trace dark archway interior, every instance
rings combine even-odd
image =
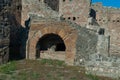
[[[45,35],[41,38],[39,40],[36,46],[36,49],[40,51],[45,51],[49,50],[56,51],[65,51],[66,50],[66,46],[65,46],[64,42],[61,37],[55,34],[48,34],[46,35]]]
[[[90,17],[94,17],[92,18],[96,19],[96,11],[93,9],[91,9],[90,12]]]

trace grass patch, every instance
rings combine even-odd
[[[13,61],[8,63],[0,66],[0,80],[114,80],[114,79],[103,77],[98,76],[100,77],[98,77],[94,75],[90,74],[85,74],[85,69],[84,67],[74,66],[69,66],[65,65],[64,61],[54,60],[44,59],[40,59],[42,60],[29,60],[15,61],[17,62]],[[117,80],[119,80],[118,78]]]
[[[53,61],[49,59],[50,60],[46,59],[42,59],[40,62],[43,64],[53,65]]]
[[[7,80],[7,76],[5,75],[0,75],[0,80]]]
[[[21,71],[17,74],[13,75],[11,75],[11,79],[9,80],[39,80],[40,76],[40,74],[36,72],[28,71]]]
[[[10,62],[1,66],[0,67],[0,72],[6,74],[12,74],[14,70],[15,72],[16,68],[17,70],[16,63],[17,62],[13,61],[11,62]]]
[[[39,73],[33,72],[32,75],[33,79],[37,79],[40,78],[40,74]]]
[[[99,78],[95,75],[90,74],[86,74],[89,79],[92,80],[99,80]]]
[[[77,80],[77,78],[75,77],[71,77],[70,80]]]
[[[49,78],[51,78],[53,76],[50,74],[45,75]]]
[[[40,61],[43,66],[44,64],[57,66],[64,66],[65,65],[64,61],[55,60],[47,59],[44,59],[40,60]]]
[[[58,72],[57,75],[57,77],[64,77],[64,74],[62,72]]]

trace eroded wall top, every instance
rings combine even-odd
[[[33,13],[43,17],[57,17],[55,16],[59,17],[62,16],[65,20],[69,20],[78,24],[83,25],[83,24],[85,25],[87,21],[87,19],[89,15],[90,8],[90,4],[91,0],[33,0],[35,1],[31,0],[22,0],[22,25],[24,25],[24,22],[27,18],[28,20],[29,15],[27,14],[32,13]]]
[[[58,12],[57,12],[53,10],[52,9],[52,8],[47,5],[43,0],[23,0],[22,3],[22,23],[21,23],[24,27],[24,22],[28,19],[29,19],[30,16],[28,15],[32,14],[36,15],[40,17],[46,17],[53,18],[59,16]]]
[[[89,16],[90,6],[91,0],[60,0],[60,11],[59,9],[61,16],[62,14],[65,20],[69,20],[76,23],[80,25],[82,25],[86,24],[88,16]]]

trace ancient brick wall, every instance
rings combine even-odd
[[[61,10],[59,10],[61,15],[63,16],[65,20],[69,20],[83,26],[84,25],[86,24],[88,16],[89,16],[89,13],[90,9],[89,11],[90,7],[90,0],[60,0],[60,4],[59,9]]]
[[[89,17],[90,5],[90,0],[53,0],[55,1],[51,0],[33,0],[35,1],[29,0],[23,0],[22,3],[22,20],[21,24],[24,25],[25,19],[26,21],[29,17],[29,13],[39,14],[39,16],[48,16],[52,13],[55,13],[54,11],[58,12],[58,14],[56,14],[58,15],[54,14],[55,17],[55,15],[58,16],[62,16],[64,19],[69,20],[76,23],[80,25],[85,25],[87,21],[88,15]],[[47,11],[51,10],[53,11],[49,13],[49,14],[45,12],[49,12]],[[43,5],[44,4],[46,5]]]
[[[40,17],[48,17],[52,18],[57,17],[59,16],[58,12],[57,12],[51,8],[50,4],[48,5],[47,3],[49,2],[44,3],[46,2],[42,0],[33,0],[35,1],[31,0],[22,0],[22,8],[21,15],[22,13],[21,22],[22,20],[21,24],[24,28],[25,26],[25,21],[29,19],[30,15],[30,14],[34,14],[39,16]]]
[[[64,21],[59,21],[59,19],[47,19],[41,18],[36,20],[36,18],[32,18],[32,19],[30,27],[29,35],[27,45],[26,44],[27,48],[26,58],[29,59],[36,59],[36,47],[37,43],[41,37],[42,37],[47,34],[56,34],[60,36],[64,42],[66,47],[65,53],[66,54],[62,54],[62,52],[58,52],[56,51],[51,53],[51,51],[46,51],[41,53],[41,50],[39,53],[40,57],[38,58],[49,58],[63,60],[69,65],[79,65],[83,64],[84,66],[84,61],[87,61],[89,59],[89,55],[95,53],[96,53],[97,49],[96,51],[97,41],[97,37],[96,32],[90,30],[80,26],[74,23],[68,21],[62,20]],[[47,44],[49,44],[47,41],[46,44],[44,46]],[[52,35],[51,38],[53,38]],[[60,56],[59,57],[59,58],[56,57]],[[58,54],[53,54],[56,53]],[[82,60],[81,62],[79,61]],[[52,41],[51,43],[53,43]]]
[[[36,59],[36,45],[39,39],[43,36],[47,34],[55,34],[60,36],[64,42],[66,46],[66,50],[64,51],[65,53],[65,62],[70,65],[73,65],[76,51],[75,45],[77,37],[77,31],[70,27],[70,25],[64,22],[56,21],[52,20],[52,18],[49,22],[48,20],[42,21],[42,18],[41,20],[35,21],[35,24],[33,20],[33,22],[31,22],[31,26],[28,39],[27,48],[27,54],[26,54],[28,59]],[[64,56],[64,55],[60,53],[61,55],[61,57]],[[56,55],[55,58],[58,56],[60,57],[60,55],[58,55]],[[59,52],[57,53],[59,54]]]

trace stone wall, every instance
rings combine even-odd
[[[103,8],[102,3],[96,3],[98,4],[93,4],[92,7],[92,9],[94,9],[96,13],[96,19],[99,25],[105,29],[105,35],[110,35],[110,53],[111,55],[115,55],[119,56],[120,54],[120,27],[119,29],[120,23],[120,9],[116,8],[108,7],[104,7]]]
[[[0,2],[0,64],[7,63],[9,58],[9,47],[10,37],[9,39],[10,35],[10,24],[8,18],[9,9],[9,5],[7,5],[11,2],[2,0]]]
[[[1,16],[4,18],[7,17],[7,20],[6,18],[5,21],[0,21],[2,24],[5,24],[4,28],[6,29],[8,25],[9,27],[9,31],[10,29],[9,36],[10,39],[9,40],[10,47],[9,45],[10,51],[10,58],[14,58],[14,59],[18,57],[16,56],[20,56],[19,52],[20,54],[20,49],[22,42],[22,41],[24,38],[23,36],[25,35],[23,34],[25,30],[26,29],[22,27],[21,22],[21,16],[22,4],[22,0],[3,0],[3,1],[1,0],[0,5],[2,7],[0,7],[2,11],[1,10],[0,15],[3,14],[5,14]],[[6,24],[6,20],[9,22],[7,23]]]
[[[55,52],[53,51],[46,51],[40,54],[40,56],[41,59],[49,59],[58,60],[65,61],[65,57],[66,53],[62,51]]]
[[[85,29],[87,28],[82,28],[80,29],[79,30],[79,35],[76,43],[76,47],[77,51],[76,50],[77,53],[76,54],[75,65],[81,65],[81,66],[86,64],[85,61],[88,61],[92,58],[89,58],[89,55],[91,55],[95,53],[97,53],[97,46],[96,48],[98,40],[98,34],[97,36],[96,32]]]
[[[120,18],[119,12],[120,14],[120,9],[113,8],[103,7],[101,3],[96,3],[98,4],[94,4],[90,7],[92,7],[91,12],[92,10],[91,17],[93,17],[97,21],[100,26],[100,28],[104,29],[105,31],[104,35],[98,35],[97,48],[97,53],[96,53],[89,55],[90,60],[85,62],[85,65],[87,72],[85,73],[89,74],[93,74],[101,76],[105,76],[109,77],[116,78],[120,77],[119,73],[120,71],[120,64],[119,66],[120,61],[119,44],[119,32],[120,28],[119,30],[120,23],[119,23],[120,21],[119,16]]]
[[[85,63],[85,67],[87,71],[85,72],[88,74],[92,74],[101,76],[105,76],[115,78],[119,78],[120,76],[120,67],[119,63],[120,65],[120,60],[119,56],[110,56],[110,57],[107,55],[101,53],[99,54],[98,52],[97,54],[93,54],[89,56],[91,60],[90,60]]]
[[[8,47],[4,47],[0,48],[0,65],[8,62],[9,58],[9,47],[7,46]]]
[[[96,32],[98,31],[93,31],[84,27],[82,27],[75,23],[73,23],[69,21],[57,19],[51,19],[41,18],[37,19],[34,17],[35,18],[31,18],[30,28],[28,40],[27,45],[27,59],[36,59],[36,46],[39,39],[43,36],[47,34],[51,34],[51,33],[59,35],[63,40],[66,46],[65,54],[65,58],[65,62],[69,65],[85,65],[85,61],[89,61],[89,55],[90,55],[97,52],[97,48],[96,45],[97,47],[98,34]],[[44,54],[40,53],[43,55],[40,55],[46,58],[50,58],[54,56],[51,55],[55,55],[55,54],[48,54],[47,56],[47,53]],[[64,60],[64,59],[60,57],[63,56],[64,56],[63,54],[60,55],[59,53],[56,52],[54,53],[57,53],[55,58],[52,59],[57,59],[56,57],[58,56],[61,58],[61,59],[58,58],[60,60]],[[59,55],[57,55],[58,54],[59,54]]]

